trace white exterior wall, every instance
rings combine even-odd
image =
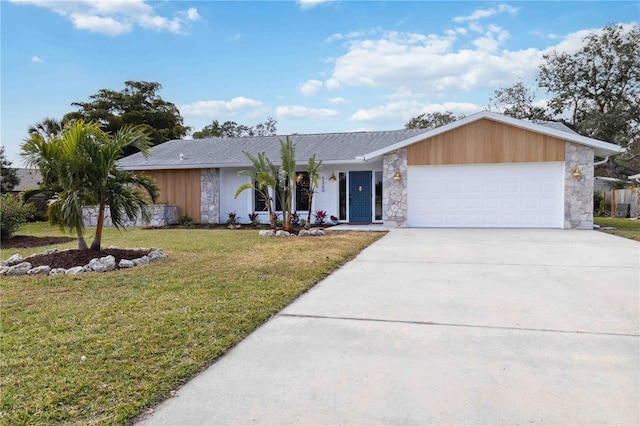
[[[320,175],[319,183],[314,196],[312,210],[326,210],[329,216],[338,216],[339,210],[339,186],[338,177],[340,172],[347,173],[347,180],[349,171],[382,171],[382,162],[370,163],[344,165],[323,165]],[[229,212],[237,212],[239,223],[249,223],[248,214],[254,211],[253,201],[255,196],[252,190],[246,190],[235,200],[234,195],[239,186],[251,181],[243,176],[238,176],[238,172],[245,168],[222,168],[220,172],[220,223],[226,222]],[[268,212],[259,212],[261,223],[269,223]],[[297,210],[300,218],[306,220],[308,210]],[[372,207],[375,202],[375,188],[372,186]],[[305,165],[300,165],[296,171],[301,172],[306,171]],[[329,179],[333,171],[337,180],[332,183]]]

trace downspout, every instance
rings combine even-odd
[[[609,157],[610,156],[606,156],[602,161],[594,162],[593,166],[595,167],[601,165],[605,164],[608,161]]]

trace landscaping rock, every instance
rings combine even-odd
[[[48,255],[46,254],[51,254],[59,252],[58,251],[58,249],[48,249],[44,251],[43,254]]]
[[[65,274],[67,270],[64,268],[54,268],[53,270],[52,268],[48,275],[50,276],[59,275],[63,275]]]
[[[167,258],[169,256],[161,249],[153,249],[155,250],[150,251],[148,255],[147,256],[149,260],[150,263],[159,261],[160,260]]]
[[[321,236],[325,235],[325,233],[322,229],[318,228],[311,228],[309,231],[311,236]]]
[[[9,266],[13,266],[23,262],[24,259],[23,258],[20,254],[13,254],[8,260],[7,258],[6,264]]]
[[[122,269],[131,268],[135,266],[134,262],[130,260],[125,259],[121,259],[118,265],[118,267]]]
[[[79,266],[71,268],[67,270],[66,269],[65,275],[73,275],[80,274],[85,272],[85,270],[83,266]]]
[[[0,267],[4,267],[8,266],[7,262],[5,261],[0,261]]]
[[[10,267],[6,265],[0,265],[0,276],[5,276]]]
[[[133,259],[134,266],[136,266],[145,265],[149,263],[149,259],[148,256],[143,256],[143,257],[135,259]]]
[[[272,237],[276,235],[276,233],[272,230],[260,230],[259,232],[259,236],[270,237]]]
[[[278,230],[275,235],[277,237],[288,237],[292,235],[288,232],[283,230]]]
[[[29,275],[47,275],[51,271],[51,267],[47,265],[43,265],[31,269],[26,273]]]
[[[28,262],[23,262],[16,265],[10,266],[6,274],[6,275],[11,276],[19,276],[27,274],[27,273],[31,268],[32,270],[32,264]]]
[[[299,231],[298,236],[309,236],[311,235],[309,230],[303,229]]]
[[[116,264],[115,257],[111,255],[100,258],[95,258],[90,261],[88,265],[91,270],[97,272],[105,272],[114,270],[116,268]]]

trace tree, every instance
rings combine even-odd
[[[62,132],[48,140],[39,134],[34,134],[22,144],[22,155],[26,163],[40,168],[43,179],[41,186],[25,193],[23,198],[27,199],[38,193],[43,193],[50,198],[48,210],[49,223],[78,234],[78,249],[88,249],[84,237],[84,226],[82,218],[82,205],[97,204],[99,210],[98,223],[91,249],[100,251],[105,209],[108,205],[114,226],[118,227],[122,226],[126,218],[132,220],[139,214],[148,217],[143,207],[147,204],[147,196],[154,202],[158,196],[158,189],[151,178],[117,168],[117,161],[129,147],[134,147],[145,155],[149,153],[150,143],[149,138],[142,127],[125,126],[112,136],[100,129],[98,123],[86,123],[82,120],[76,120],[67,124]]]
[[[521,80],[515,84],[509,87],[504,88],[500,88],[494,91],[494,96],[490,99],[490,103],[495,109],[504,114],[515,118],[533,121],[540,120],[551,120],[547,114],[545,108],[533,104],[536,98],[536,93],[525,86]]]
[[[320,177],[319,172],[322,166],[322,160],[318,161],[316,159],[316,154],[314,153],[309,159],[307,165],[307,171],[309,179],[308,198],[308,214],[306,224],[308,228],[311,224],[311,220],[312,204],[315,190],[318,186]]]
[[[554,51],[543,56],[545,63],[540,66],[537,77],[538,85],[548,91],[552,96],[549,105],[554,113],[568,115],[570,124],[574,125],[577,132],[583,135],[611,142],[637,151],[640,134],[640,26],[608,25],[600,32],[591,33],[583,39],[583,46],[574,54],[561,53]],[[615,164],[612,158],[608,166],[609,172],[615,174]]]
[[[291,226],[293,199],[293,194],[297,183],[296,166],[296,154],[295,143],[287,136],[285,140],[280,140],[281,150],[281,165],[278,174],[278,179],[279,193],[281,196],[281,203],[283,214],[283,227],[285,231],[291,231]]]
[[[194,139],[212,138],[235,137],[267,136],[271,135],[275,135],[277,131],[276,127],[277,121],[270,117],[263,123],[259,123],[251,127],[231,121],[227,121],[221,124],[217,120],[213,120],[212,124],[206,126],[200,131],[192,133]]]
[[[432,113],[424,113],[413,118],[405,125],[405,129],[433,129],[453,122],[465,117],[463,115],[455,116],[450,110],[443,113],[438,112]]]
[[[269,190],[277,187],[277,172],[278,168],[267,158],[264,152],[258,153],[256,157],[245,151],[243,151],[252,164],[254,169],[240,171],[238,175],[249,177],[251,181],[240,186],[235,193],[235,199],[245,190],[254,190],[262,196],[266,203],[271,228],[276,229],[276,222],[273,213],[273,199]]]
[[[69,123],[65,129],[53,137],[46,137],[46,133],[34,132],[24,142],[21,147],[21,155],[27,167],[35,167],[39,169],[42,177],[42,182],[38,188],[29,189],[22,194],[24,202],[38,194],[43,194],[49,201],[47,209],[47,216],[50,224],[77,235],[79,250],[89,249],[84,238],[84,227],[82,215],[82,203],[93,203],[88,190],[88,184],[85,180],[86,159],[79,153],[84,139],[102,138],[102,132],[96,122],[78,126],[81,120],[76,124]]]
[[[95,236],[90,249],[99,251],[101,247],[101,241],[104,222],[104,213],[108,206],[113,225],[118,228],[122,226],[126,219],[133,220],[140,214],[148,220],[148,214],[144,208],[148,203],[147,196],[154,203],[159,196],[159,189],[151,177],[118,168],[117,162],[128,148],[133,147],[148,158],[151,145],[149,137],[142,126],[125,126],[107,140],[93,139],[85,140],[83,147],[83,152],[92,164],[87,169],[87,177],[92,195],[98,206],[98,219]]]
[[[65,122],[64,120],[60,120],[53,118],[47,117],[41,121],[36,123],[28,128],[28,135],[40,134],[43,138],[48,140],[54,137],[63,130]]]
[[[7,159],[5,155],[5,148],[3,145],[0,149],[0,194],[5,194],[12,191],[14,187],[20,183],[20,179],[17,175],[16,169],[10,167],[13,163]]]
[[[175,105],[162,99],[157,93],[162,87],[160,83],[141,81],[126,81],[124,89],[119,92],[107,89],[102,89],[90,97],[90,102],[73,102],[72,106],[80,107],[78,111],[65,114],[63,121],[75,119],[82,119],[86,122],[94,121],[100,123],[101,130],[114,135],[122,128],[126,126],[140,126],[149,136],[152,145],[156,145],[172,139],[179,139],[185,136],[190,129],[183,124],[183,118]],[[125,155],[136,152],[132,147],[128,147]]]

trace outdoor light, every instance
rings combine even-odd
[[[583,175],[582,174],[577,165],[576,166],[574,170],[573,169],[572,176],[575,178],[579,178]]]
[[[329,179],[329,181],[333,181],[332,182],[336,181],[336,178],[334,173],[332,170],[332,173]]]
[[[393,180],[400,181],[398,180],[402,180],[402,177],[398,169],[393,177]]]

